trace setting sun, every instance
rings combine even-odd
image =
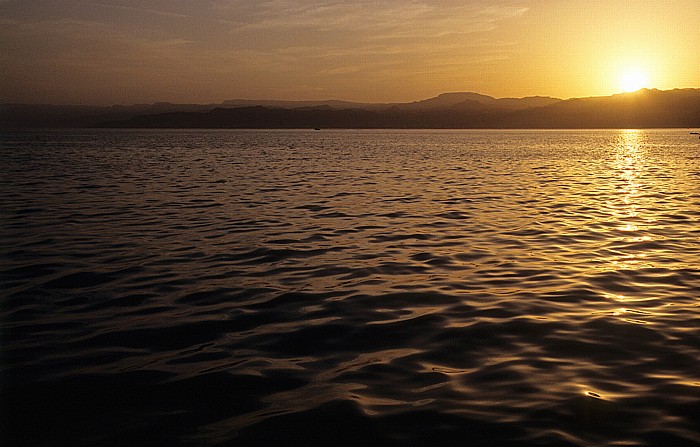
[[[645,73],[640,70],[633,69],[623,72],[620,78],[620,89],[625,92],[633,92],[648,86],[648,77]]]

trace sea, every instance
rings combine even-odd
[[[700,446],[700,141],[686,129],[608,130],[105,130],[5,130],[0,135],[0,443],[9,446]]]

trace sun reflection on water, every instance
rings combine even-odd
[[[618,210],[618,215],[622,217],[633,218],[638,217],[638,207],[637,200],[639,196],[641,185],[639,181],[639,177],[643,161],[643,157],[641,153],[640,146],[642,138],[641,131],[637,130],[625,130],[620,133],[616,147],[615,159],[613,166],[616,171],[618,171],[621,182],[619,187],[620,197],[624,206]],[[632,222],[625,222],[621,227],[623,231],[635,231],[639,230],[639,226]]]
[[[695,146],[683,146],[676,130],[549,132],[338,132],[245,132],[145,133],[182,149],[159,152],[167,163],[153,164],[153,151],[133,133],[96,133],[102,143],[84,153],[95,159],[93,183],[68,150],[31,158],[23,151],[4,151],[13,175],[3,178],[13,217],[0,245],[24,264],[0,274],[9,287],[13,362],[6,366],[19,376],[57,378],[58,396],[94,394],[93,408],[104,408],[100,397],[138,393],[94,423],[109,422],[135,401],[135,417],[161,428],[161,413],[192,420],[193,443],[249,445],[260,434],[297,433],[315,435],[325,422],[348,421],[360,444],[364,431],[382,432],[386,439],[427,440],[429,435],[448,433],[431,444],[453,445],[472,432],[496,445],[529,441],[530,445],[640,445],[646,436],[669,445],[697,445],[699,327],[700,163]],[[43,387],[34,392],[27,406],[46,398]],[[44,410],[65,407],[51,396]],[[166,397],[162,412],[149,402]],[[518,430],[497,439],[503,427]],[[331,438],[338,426],[325,424]],[[294,151],[279,140],[295,141]],[[81,421],[83,411],[67,415]],[[85,394],[83,383],[97,385]],[[136,168],[121,169],[124,159]]]
[[[609,293],[608,297],[613,307],[605,313],[627,323],[646,324],[650,322],[639,318],[654,317],[653,313],[627,307],[623,308],[619,307],[620,303],[640,303],[658,300],[656,296],[650,296],[635,287],[635,282],[629,280],[641,275],[642,269],[654,267],[653,257],[654,241],[651,224],[654,220],[650,215],[653,208],[649,192],[654,190],[653,177],[647,176],[648,163],[645,157],[644,144],[645,134],[640,130],[630,129],[620,131],[614,144],[613,161],[611,167],[617,194],[608,203],[618,233],[614,257],[607,259],[614,278],[630,289],[626,294]],[[636,318],[630,318],[630,314],[634,314]]]

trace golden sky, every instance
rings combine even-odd
[[[330,0],[0,0],[0,102],[127,104],[159,101],[213,103],[236,98],[261,99],[341,99],[368,102],[401,102],[428,98],[444,92],[471,91],[498,97],[551,96],[562,98],[607,95],[641,87],[668,89],[700,86],[700,1],[696,0],[510,0],[496,1]]]

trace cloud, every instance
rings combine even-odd
[[[164,83],[189,87],[201,83],[224,90],[230,84],[245,90],[247,84],[300,82],[305,77],[330,85],[356,77],[358,73],[370,80],[387,75],[397,76],[412,71],[416,74],[465,69],[470,64],[507,57],[513,45],[485,37],[501,20],[519,17],[527,11],[515,0],[496,3],[489,1],[395,1],[241,0],[103,0],[88,2],[81,0],[0,0],[0,56],[5,66],[0,73],[8,81],[24,78],[22,86],[34,79],[37,84],[52,85],[51,72],[62,73],[62,78],[94,83],[93,90],[107,89],[105,78],[115,85],[126,86],[130,77],[146,86],[151,81],[155,92]],[[294,86],[269,88],[293,90]]]
[[[465,60],[492,60],[494,50],[502,57],[509,48],[509,43],[483,39],[477,37],[495,28],[500,20],[519,17],[528,10],[524,7],[507,4],[495,7],[492,2],[423,2],[407,1],[375,2],[337,1],[328,2],[308,1],[273,0],[261,2],[239,14],[222,4],[217,5],[223,17],[236,15],[236,23],[246,23],[232,28],[228,34],[239,49],[243,48],[257,53],[260,58],[265,57],[314,62],[325,58],[330,65],[323,70],[330,74],[343,73],[353,70],[348,61],[368,67],[383,63],[382,58],[389,58],[399,63],[402,57],[408,63],[418,58],[424,63],[443,58]]]
[[[98,2],[87,2],[76,0],[25,0],[21,2],[7,0],[0,7],[0,24],[5,25],[5,32],[12,26],[31,36],[35,29],[29,25],[37,23],[48,33],[64,24],[82,23],[81,34],[98,38],[106,31],[110,34],[120,34],[120,40],[182,40],[190,42],[201,40],[213,51],[225,47],[230,50],[244,49],[274,52],[281,49],[296,47],[357,47],[360,53],[366,45],[383,45],[391,52],[391,48],[455,37],[491,30],[499,20],[520,16],[527,8],[507,4],[497,6],[485,1],[457,2],[427,2],[400,0],[389,1],[303,0],[271,0],[254,2],[246,0],[202,0],[195,2],[180,0],[102,0]]]
[[[445,4],[408,1],[373,2],[341,1],[330,2],[274,0],[260,2],[257,10],[248,10],[239,21],[247,24],[249,28],[292,31],[296,29],[312,29],[316,31],[352,32],[356,34],[367,34],[374,37],[384,36],[389,37],[433,37],[448,34],[490,30],[496,21],[520,15],[528,9],[521,7],[504,5],[494,6],[486,2],[452,3]],[[221,10],[233,14],[232,10],[226,8]]]

